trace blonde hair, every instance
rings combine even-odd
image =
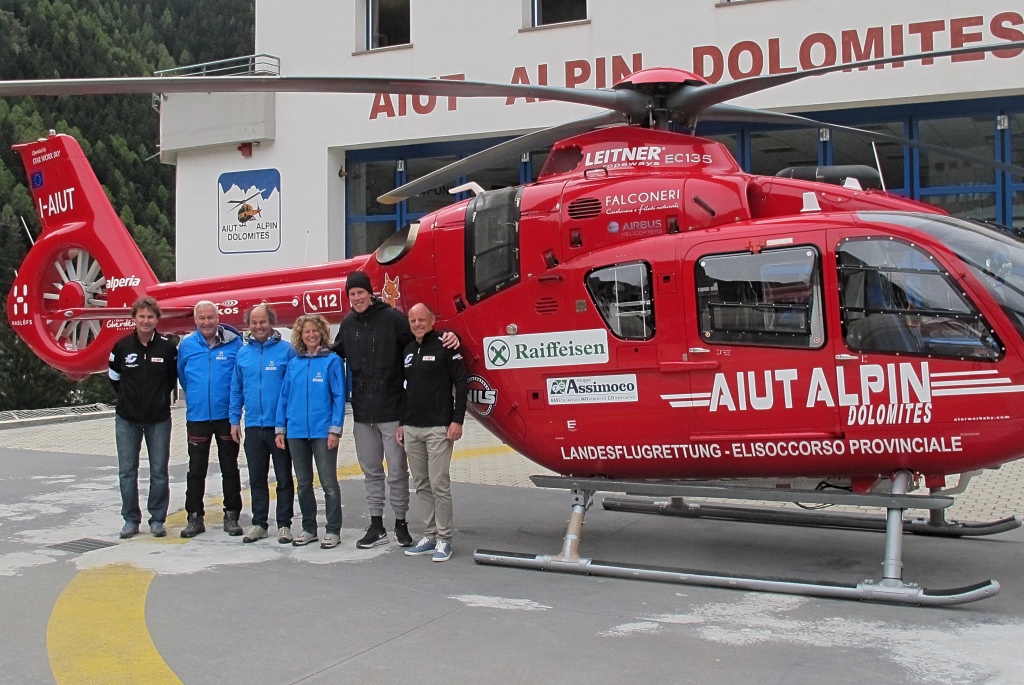
[[[321,336],[321,347],[328,347],[330,336],[329,324],[325,318],[317,314],[309,314],[298,317],[295,322],[292,329],[291,344],[296,351],[301,353],[305,352],[305,346],[302,340],[302,330],[305,323],[310,322],[314,323]]]

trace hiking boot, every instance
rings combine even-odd
[[[243,539],[243,543],[252,543],[268,537],[268,532],[267,528],[255,525],[250,527]]]
[[[292,533],[290,527],[279,527],[278,536],[278,544],[288,544],[292,543],[293,539]]]
[[[444,562],[451,558],[452,552],[451,543],[443,541],[438,541],[433,554],[432,561],[437,562]]]
[[[327,533],[320,544],[321,549],[331,549],[337,547],[340,543],[340,534],[334,533]]]
[[[126,521],[119,534],[120,539],[129,539],[139,533],[139,525],[140,524]]]
[[[394,528],[394,532],[396,540],[399,546],[404,547],[409,547],[413,545],[413,540],[409,534],[407,521],[403,519],[397,519]]]
[[[371,524],[366,530],[365,535],[357,541],[356,546],[361,549],[368,549],[377,546],[389,544],[388,536],[383,527],[378,527]]]
[[[309,544],[318,540],[317,533],[303,530],[298,536],[296,536],[292,542],[292,546],[303,546]]]
[[[425,536],[416,545],[405,550],[405,555],[412,556],[432,554],[435,551],[436,545],[435,541]]]
[[[155,537],[164,537],[167,535],[167,531],[163,522],[155,521],[150,524],[151,534]]]
[[[204,518],[203,514],[193,513],[188,515],[188,521],[186,527],[180,531],[180,537],[185,538],[192,538],[199,534],[204,533],[206,530],[204,522]]]
[[[243,532],[241,527],[238,522],[239,516],[239,512],[225,511],[223,521],[223,530],[231,536],[237,536],[242,535]]]

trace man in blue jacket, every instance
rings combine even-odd
[[[288,362],[295,356],[294,348],[273,328],[277,321],[276,314],[269,305],[255,305],[245,312],[245,321],[250,331],[237,355],[231,388],[229,415],[232,439],[237,443],[242,442],[241,417],[244,409],[245,420],[244,443],[252,501],[252,525],[243,538],[243,543],[253,543],[268,536],[269,500],[268,473],[272,459],[276,478],[278,543],[289,544],[293,541],[291,527],[294,511],[294,488],[291,459],[287,450],[278,448],[275,442],[275,424],[277,407]]]
[[[239,445],[232,439],[229,418],[230,387],[237,354],[242,345],[241,335],[235,329],[219,324],[219,313],[215,303],[204,300],[195,305],[194,314],[197,330],[183,339],[179,347],[177,364],[179,381],[185,392],[189,463],[185,505],[189,521],[180,536],[190,538],[205,531],[203,502],[212,440],[216,439],[223,484],[224,530],[230,535],[242,535],[238,520],[242,505],[238,464]]]

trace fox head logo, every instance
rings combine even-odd
[[[392,307],[397,307],[397,301],[401,296],[399,288],[399,284],[400,276],[392,280],[385,273],[385,282],[381,292],[381,299]]]

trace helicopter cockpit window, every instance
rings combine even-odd
[[[984,287],[1004,312],[1019,334],[1024,338],[1024,241],[993,226],[974,221],[947,216],[937,215],[877,212],[860,212],[859,217],[871,221],[881,221],[905,226],[926,232],[938,239],[959,258]]]
[[[465,231],[466,291],[472,304],[496,293],[519,280],[519,229],[521,189],[513,187],[481,193],[471,200],[466,210]]]
[[[616,337],[629,340],[648,340],[654,336],[655,330],[650,266],[643,262],[605,267],[589,273],[586,278],[587,288],[605,323]]]
[[[981,315],[963,295],[931,255],[918,247],[898,240],[886,238],[845,240],[837,249],[842,315],[845,340],[850,350],[986,360],[996,360],[1002,357],[1002,347]]]
[[[710,255],[700,258],[696,266],[695,275],[701,338],[710,342],[800,348],[820,348],[825,341],[822,307],[822,282],[819,251],[812,247],[796,247],[749,253]]]

